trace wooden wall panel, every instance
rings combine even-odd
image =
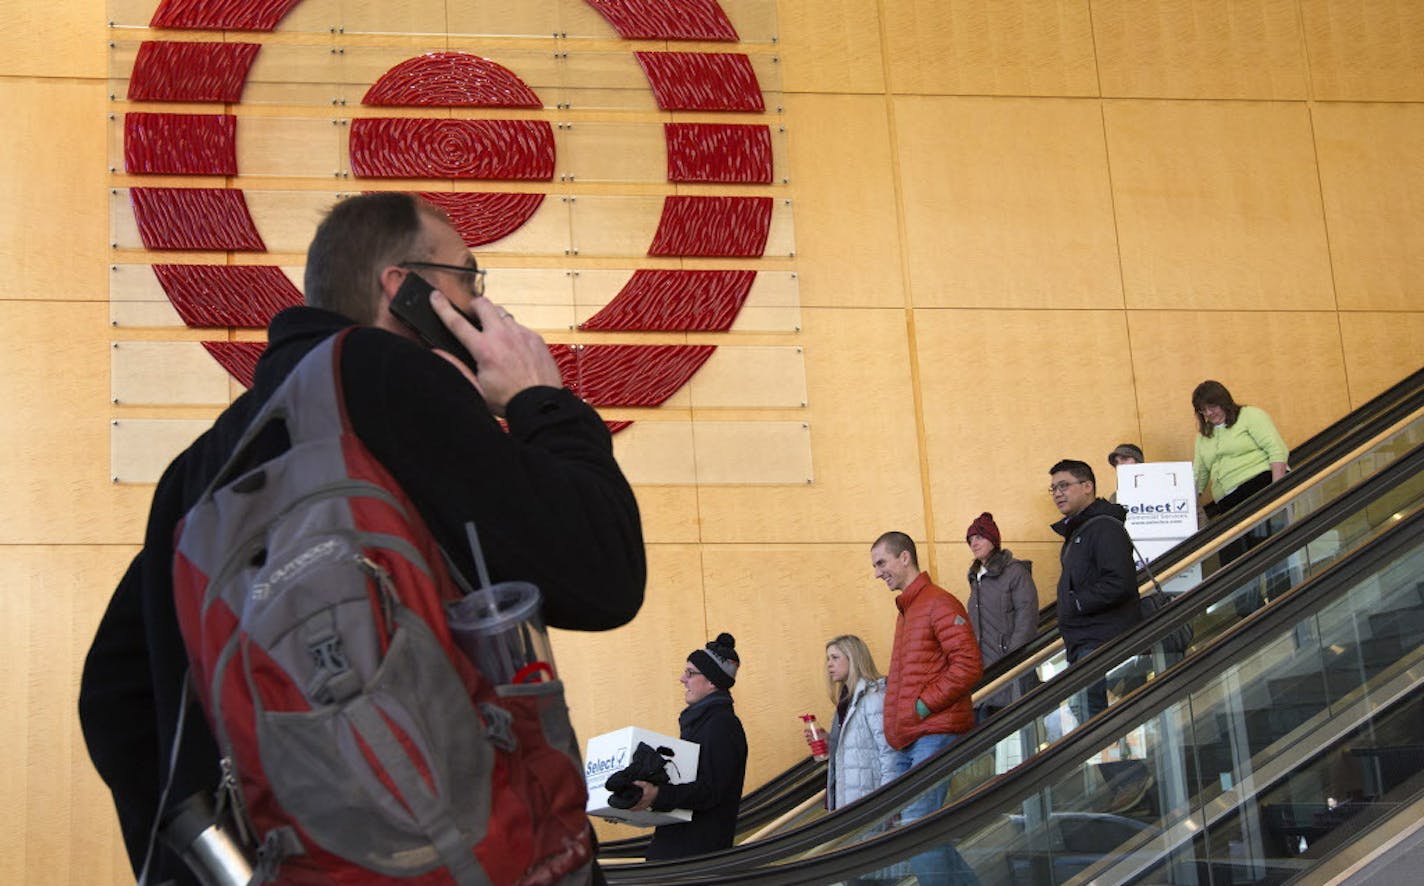
[[[1332,312],[1172,312],[1135,311],[1128,314],[1132,353],[1132,375],[1135,379],[1143,438],[1140,443],[1150,460],[1191,460],[1196,427],[1190,401],[1192,389],[1203,380],[1214,379],[1228,387],[1237,402],[1262,407],[1272,418],[1290,447],[1300,443],[1351,409],[1337,315]],[[1399,376],[1411,369],[1405,365]]]
[[[583,3],[573,4],[565,0],[526,0],[515,4],[446,4],[450,31],[454,33],[531,35],[546,36],[559,28],[575,33],[611,38],[617,36],[612,28],[594,11]]]
[[[719,0],[718,4],[732,25],[741,43],[759,43],[764,44],[776,42],[778,37],[780,15],[777,0]]]
[[[110,347],[112,402],[123,405],[152,405],[159,404],[224,406],[230,402],[228,374],[198,342],[114,341]]]
[[[1412,312],[1364,312],[1340,313],[1339,318],[1349,392],[1349,407],[1355,409],[1424,365],[1424,312],[1416,310]]]
[[[111,325],[120,328],[162,328],[175,331],[186,329],[185,324],[165,293],[150,264],[115,263],[108,266],[108,296]],[[303,284],[303,269],[300,265],[280,268],[289,281],[300,291]],[[212,331],[190,333],[186,337],[192,340],[217,338],[219,334]],[[244,334],[257,332],[249,329]]]
[[[213,407],[210,415],[200,419],[169,419],[117,418],[110,421],[110,446],[108,469],[114,483],[150,492],[170,463],[210,427],[220,408]]]
[[[281,177],[323,179],[350,170],[349,158],[345,151],[348,129],[333,126],[331,119],[297,118],[272,118],[246,115],[238,122],[236,142],[237,166],[245,180],[244,187],[263,187],[256,179]]]
[[[637,486],[634,490],[638,502],[645,544],[694,543],[699,541],[700,524],[697,512],[697,488],[689,486]]]
[[[0,302],[0,396],[4,417],[0,422],[0,450],[8,454],[0,463],[0,488],[5,489],[5,519],[0,520],[0,544],[83,544],[129,542],[139,538],[150,490],[118,487],[111,485],[107,455],[109,443],[109,331],[107,306],[102,302]]]
[[[105,246],[108,242],[108,210],[102,197],[107,182],[104,116],[107,102],[103,83],[96,81],[0,79],[0,106],[10,110],[12,127],[0,144],[0,220],[0,265],[7,269],[8,283],[0,294],[0,300],[21,298],[102,301],[106,300]],[[25,16],[44,17],[46,7],[19,5],[7,7]]]
[[[132,883],[109,793],[91,766],[75,712],[82,662],[111,592],[136,550],[129,546],[93,547],[70,544],[51,546],[11,545],[0,559],[0,658],[0,695],[8,719],[0,733],[0,801],[7,810],[5,850],[0,851],[0,880],[9,883]]]
[[[704,487],[698,491],[703,543],[744,543],[837,542],[865,538],[867,543],[892,526],[917,536],[923,535],[923,513],[904,312],[896,310],[807,309],[803,310],[808,407],[815,483],[802,487]]]
[[[707,640],[724,630],[735,635],[743,662],[733,694],[749,738],[750,753],[747,786],[760,785],[807,753],[796,715],[815,712],[825,725],[831,708],[824,689],[824,644],[835,635],[853,632],[867,642],[880,669],[888,668],[895,619],[894,594],[873,578],[868,549],[877,531],[861,542],[832,545],[706,545],[702,555]]]
[[[781,0],[776,4],[780,27],[780,48],[784,69],[784,88],[789,93],[881,93],[884,89],[884,71],[877,4],[863,0]]]
[[[789,408],[795,409],[806,406],[807,393],[805,385],[803,349],[798,347],[753,347],[725,346],[718,348],[693,378],[686,389],[694,408],[734,407]]]
[[[37,77],[103,77],[105,69],[106,0],[74,0],[68,2],[53,4],[7,3],[0,7],[0,77],[32,76]],[[7,99],[3,105],[8,108],[26,107],[14,104]],[[54,111],[59,106],[49,106],[45,110]]]
[[[916,310],[915,321],[930,487],[937,539],[954,538],[979,512],[991,511],[1006,538],[1048,542],[1055,538],[1047,526],[1056,512],[1044,508],[1047,469],[1061,458],[1078,458],[1096,466],[1115,443],[1138,436],[1127,328],[1121,311],[1040,311]]]
[[[1320,100],[1370,101],[1424,101],[1424,7],[1414,0],[1372,0],[1366,4],[1353,0],[1299,0],[1309,63],[1313,98]]]
[[[1122,300],[1101,115],[1096,101],[1039,99],[929,98],[897,98],[895,115],[905,218],[905,240],[913,303],[918,307],[1122,307]]]
[[[445,0],[405,0],[398,4],[383,3],[378,0],[343,0],[341,25],[347,33],[443,33],[448,26]]]
[[[1099,94],[1088,0],[910,0],[883,4],[885,19],[885,52],[889,62],[891,91],[896,93],[935,94],[1093,96]]]
[[[1128,307],[1160,308],[1317,310],[1335,308],[1309,118],[1303,104],[1115,101],[1105,104],[1108,145],[1126,299]]]
[[[1311,107],[1337,300],[1341,310],[1418,310],[1424,306],[1424,163],[1424,104],[1334,104],[1320,103]]]
[[[1307,94],[1307,70],[1296,0],[1092,0],[1092,21],[1103,95],[1111,97],[1196,98],[1209,99],[1305,99]]]
[[[642,486],[636,489],[651,550],[648,606],[632,625],[608,634],[557,636],[576,724],[584,736],[636,720],[672,732],[681,703],[676,677],[683,657],[727,621],[767,610],[796,618],[760,619],[738,634],[748,662],[738,695],[752,737],[752,786],[806,753],[791,717],[808,709],[828,715],[821,691],[822,643],[838,630],[857,630],[887,663],[894,598],[868,575],[868,542],[892,526],[915,534],[937,580],[962,591],[965,524],[984,508],[995,512],[1015,553],[1033,560],[1041,599],[1051,600],[1058,570],[1045,468],[1060,455],[1082,456],[1107,478],[1102,456],[1115,442],[1137,440],[1152,458],[1190,457],[1190,386],[1212,375],[1272,413],[1296,441],[1420,365],[1420,157],[1418,107],[1245,102],[1059,102],[1095,110],[1035,122],[1024,96],[1089,97],[1107,95],[1298,99],[1302,41],[1316,101],[1424,102],[1424,8],[1412,0],[1300,0],[1300,34],[1287,20],[1287,0],[1092,0],[727,0],[758,41],[775,8],[778,45],[757,45],[756,68],[773,104],[784,99],[791,211],[779,202],[778,246],[798,252],[776,272],[797,273],[796,296],[766,306],[803,310],[740,328],[770,332],[751,344],[804,347],[814,483],[780,487]],[[107,113],[111,76],[138,36],[110,54],[104,21],[144,26],[157,0],[67,0],[54,7],[12,4],[0,13],[0,95],[15,124],[0,150],[0,252],[11,281],[0,297],[0,423],[4,574],[5,710],[24,713],[0,743],[5,806],[17,813],[0,864],[3,882],[130,883],[109,804],[75,737],[72,683],[99,612],[141,532],[152,488],[109,483],[110,420],[197,419],[204,408],[111,406],[109,265],[143,257],[109,250]],[[615,109],[646,125],[660,120],[640,68],[583,0],[451,5],[449,28],[549,40],[504,57],[499,40],[433,37],[409,42],[488,51],[534,79],[545,101]],[[388,63],[353,46],[333,70],[327,44],[297,50],[292,33],[276,33],[253,73],[302,83],[253,83],[243,104],[284,103],[325,91],[332,72],[348,102]],[[295,265],[333,191],[327,177],[249,194],[274,262]],[[570,206],[551,199],[529,227],[488,249],[498,264],[553,268],[572,247]],[[304,0],[283,23],[283,31],[361,30],[360,6]],[[1092,199],[1106,155],[1111,176],[1121,269],[1103,273],[1104,225]],[[141,300],[124,339],[187,339],[168,314]],[[553,287],[513,276],[494,286],[532,320]],[[920,113],[936,94],[1005,97],[954,102],[961,126],[932,132]],[[549,63],[553,30],[596,37],[578,59]],[[711,418],[785,421],[792,411],[779,409],[713,413]],[[990,179],[997,191],[946,174],[944,155]],[[543,323],[570,339],[565,303]],[[625,253],[642,261],[651,227]],[[1057,238],[1068,216],[1078,240]]]
[[[880,97],[788,95],[787,116],[790,165],[793,171],[794,213],[799,233],[797,246],[802,306],[899,306],[904,303],[890,134],[885,101]],[[855,132],[856,138],[845,138],[846,132]]]

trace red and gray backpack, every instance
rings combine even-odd
[[[495,687],[452,642],[442,607],[462,594],[461,583],[406,494],[352,431],[339,378],[344,332],[311,351],[262,408],[222,471],[179,526],[174,573],[178,618],[191,663],[191,679],[222,752],[224,773],[260,861],[259,876],[285,883],[554,884],[588,882],[592,857],[582,768],[559,681]]]

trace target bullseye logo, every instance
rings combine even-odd
[[[349,174],[363,180],[431,179],[545,183],[554,181],[557,160],[554,128],[547,119],[474,119],[410,114],[410,108],[446,111],[459,108],[542,110],[546,104],[513,70],[466,51],[438,51],[407,58],[384,72],[364,93],[362,105],[405,109],[404,115],[354,117],[349,123]],[[756,278],[757,271],[658,269],[637,270],[614,299],[581,327],[601,331],[725,332],[732,325]],[[716,349],[710,345],[551,345],[568,384],[596,406],[657,406],[682,387]],[[165,187],[131,187],[131,204],[142,244],[150,251],[186,250],[261,253],[267,250],[241,189]],[[300,295],[276,266],[154,264],[155,276],[186,325],[260,327],[277,309],[300,302]],[[221,102],[237,105],[262,43],[153,40],[139,46],[127,98],[144,102]],[[239,175],[236,142],[240,119],[233,114],[170,114],[131,111],[124,119],[124,170],[131,175]],[[649,256],[759,258],[767,245],[772,215],[772,197],[667,195]],[[661,111],[764,112],[764,99],[748,57],[734,52],[637,52],[636,56]],[[763,124],[666,123],[667,182],[771,184],[772,169],[770,128]],[[738,40],[715,0],[587,0],[626,39]],[[445,210],[470,247],[481,246],[506,238],[531,220],[547,199],[544,193],[449,191],[421,193]],[[226,4],[202,0],[163,0],[150,23],[154,28],[272,31],[300,0],[253,0]],[[205,347],[235,376],[248,385],[262,344],[247,342],[204,342]]]

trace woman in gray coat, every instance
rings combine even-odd
[[[1002,548],[1000,532],[990,513],[985,512],[971,523],[965,536],[974,558],[968,572],[970,595],[967,607],[972,627],[978,640],[983,664],[986,669],[994,662],[1022,646],[1036,635],[1039,609],[1038,593],[1031,575],[1031,562],[1016,559],[1009,550]],[[1021,696],[1020,686],[1013,683],[975,705],[976,722],[980,722]]]
[[[883,714],[885,679],[878,671],[867,645],[856,635],[842,635],[831,640],[826,647],[826,670],[829,695],[837,710],[828,739],[829,758],[828,763],[827,807],[835,810],[866,794],[895,777],[895,753],[886,742],[883,729]]]

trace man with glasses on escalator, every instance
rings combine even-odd
[[[1057,612],[1059,629],[1070,664],[1124,633],[1142,620],[1138,595],[1133,545],[1125,527],[1127,509],[1097,497],[1094,472],[1086,462],[1064,459],[1051,467],[1049,492],[1063,519],[1051,525],[1054,531],[1064,538],[1060,553],[1062,569],[1057,589]],[[1081,723],[1107,708],[1106,679],[1093,682],[1080,697],[1075,697],[1074,714]]]

